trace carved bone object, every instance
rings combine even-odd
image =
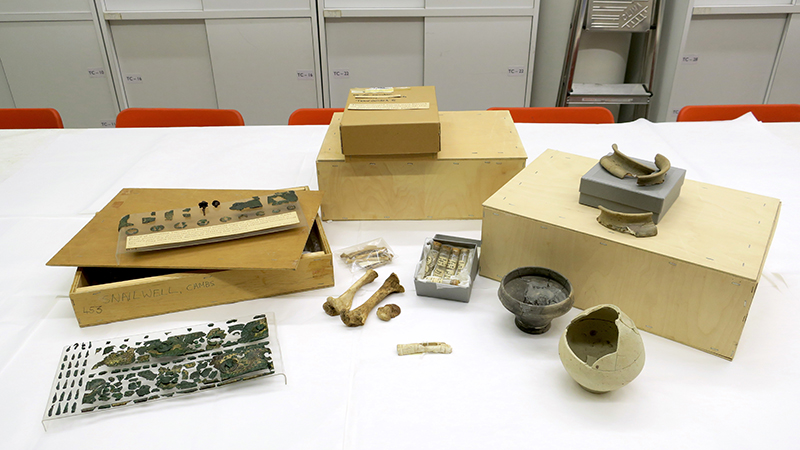
[[[350,327],[355,327],[364,325],[367,317],[373,308],[389,295],[396,292],[401,293],[405,291],[404,287],[400,285],[399,280],[396,274],[392,273],[385,281],[381,287],[363,304],[357,308],[352,310],[343,312],[340,316],[344,324]]]
[[[435,353],[448,354],[452,353],[452,347],[444,342],[428,342],[424,343],[397,344],[397,352],[399,356],[415,354],[430,353]]]
[[[370,268],[367,272],[340,296],[336,298],[328,297],[326,301],[323,305],[323,308],[328,315],[335,316],[339,315],[349,310],[352,304],[353,299],[357,291],[363,286],[375,280],[379,274]]]

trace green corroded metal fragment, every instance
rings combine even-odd
[[[103,354],[106,355],[114,350],[115,347],[113,346],[108,346],[103,349]]]
[[[139,372],[138,375],[146,379],[151,381],[155,379],[157,376],[157,374],[149,370]]]
[[[150,356],[149,354],[145,354],[140,356],[139,355],[136,359],[136,362],[139,363],[147,362],[150,360]]]
[[[243,328],[238,342],[242,343],[253,342],[268,337],[268,328],[266,319],[258,319],[247,323]]]
[[[174,210],[170,210],[165,212],[164,216],[166,221],[172,221],[174,216]]]
[[[296,194],[293,190],[278,193],[268,196],[267,200],[270,205],[274,205],[276,206],[281,204],[293,202],[297,202],[298,198]]]
[[[127,221],[130,218],[130,214],[124,216],[120,219],[118,227],[118,231],[125,227],[134,226],[134,224]]]
[[[226,380],[252,372],[262,370],[274,370],[271,359],[268,355],[268,348],[265,346],[253,346],[246,349],[231,350],[213,358],[211,363],[219,372],[221,380]]]
[[[155,222],[155,218],[153,217],[143,217],[142,220],[142,224],[146,224],[150,223]]]
[[[135,361],[135,357],[134,350],[131,348],[123,351],[114,352],[109,354],[101,361],[96,364],[92,367],[93,370],[103,365],[106,365],[111,367],[124,365],[131,364]]]
[[[198,387],[196,382],[187,381],[183,381],[175,385],[176,389],[189,389]]]
[[[138,396],[143,397],[149,394],[150,392],[150,386],[146,385],[143,385],[135,391]]]
[[[196,341],[206,336],[204,332],[195,332],[186,335],[172,336],[163,341],[157,340],[146,341],[143,346],[135,350],[140,354],[148,354],[155,357],[172,356],[180,356],[201,351],[200,344]]]
[[[174,387],[179,383],[180,379],[179,372],[172,369],[164,369],[162,368],[156,380],[156,386],[157,386],[163,389],[170,389]]]
[[[263,206],[258,196],[253,196],[253,199],[245,202],[236,202],[231,205],[230,210],[242,211],[246,209],[253,209],[260,208]]]

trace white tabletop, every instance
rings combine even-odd
[[[530,161],[548,148],[599,158],[615,143],[628,155],[649,159],[657,152],[668,156],[673,165],[687,169],[687,178],[778,198],[783,202],[780,220],[735,358],[731,362],[643,331],[647,360],[642,374],[626,388],[599,396],[584,391],[564,372],[557,354],[557,340],[577,309],[554,321],[551,331],[538,337],[521,333],[497,298],[498,282],[478,277],[469,304],[415,296],[412,272],[425,238],[440,233],[480,239],[481,221],[328,222],[323,225],[333,250],[383,236],[398,256],[390,265],[379,268],[379,281],[396,271],[407,291],[390,299],[402,307],[402,314],[387,324],[372,317],[363,328],[348,328],[320,308],[327,296],[340,294],[358,277],[335,262],[336,287],[79,329],[68,296],[75,269],[44,264],[123,187],[274,189],[303,185],[317,187],[315,159],[325,133],[323,126],[53,130],[0,130],[0,383],[2,448],[163,448],[404,449],[572,448],[797,448],[800,437],[797,421],[800,416],[800,309],[797,231],[800,227],[800,124],[762,124],[749,115],[731,122],[591,125],[517,124]],[[231,318],[261,312],[274,312],[288,384],[281,378],[259,379],[193,395],[53,421],[46,432],[40,423],[62,347],[75,342],[112,338]],[[443,340],[454,347],[451,355],[396,356],[395,344]],[[353,303],[362,303],[373,290],[363,289]]]

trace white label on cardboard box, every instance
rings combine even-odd
[[[385,103],[349,104],[347,109],[354,110],[401,110],[424,109],[430,109],[430,102],[417,102],[415,103]]]

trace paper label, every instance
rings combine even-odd
[[[188,228],[181,230],[147,234],[139,234],[127,237],[126,249],[139,249],[164,245],[213,239],[227,236],[245,234],[299,223],[299,219],[295,210],[282,214],[262,217],[245,221],[225,223],[218,225],[196,228]]]
[[[349,104],[347,109],[354,110],[402,110],[425,109],[430,109],[430,102],[417,102],[415,103],[365,103]]]

